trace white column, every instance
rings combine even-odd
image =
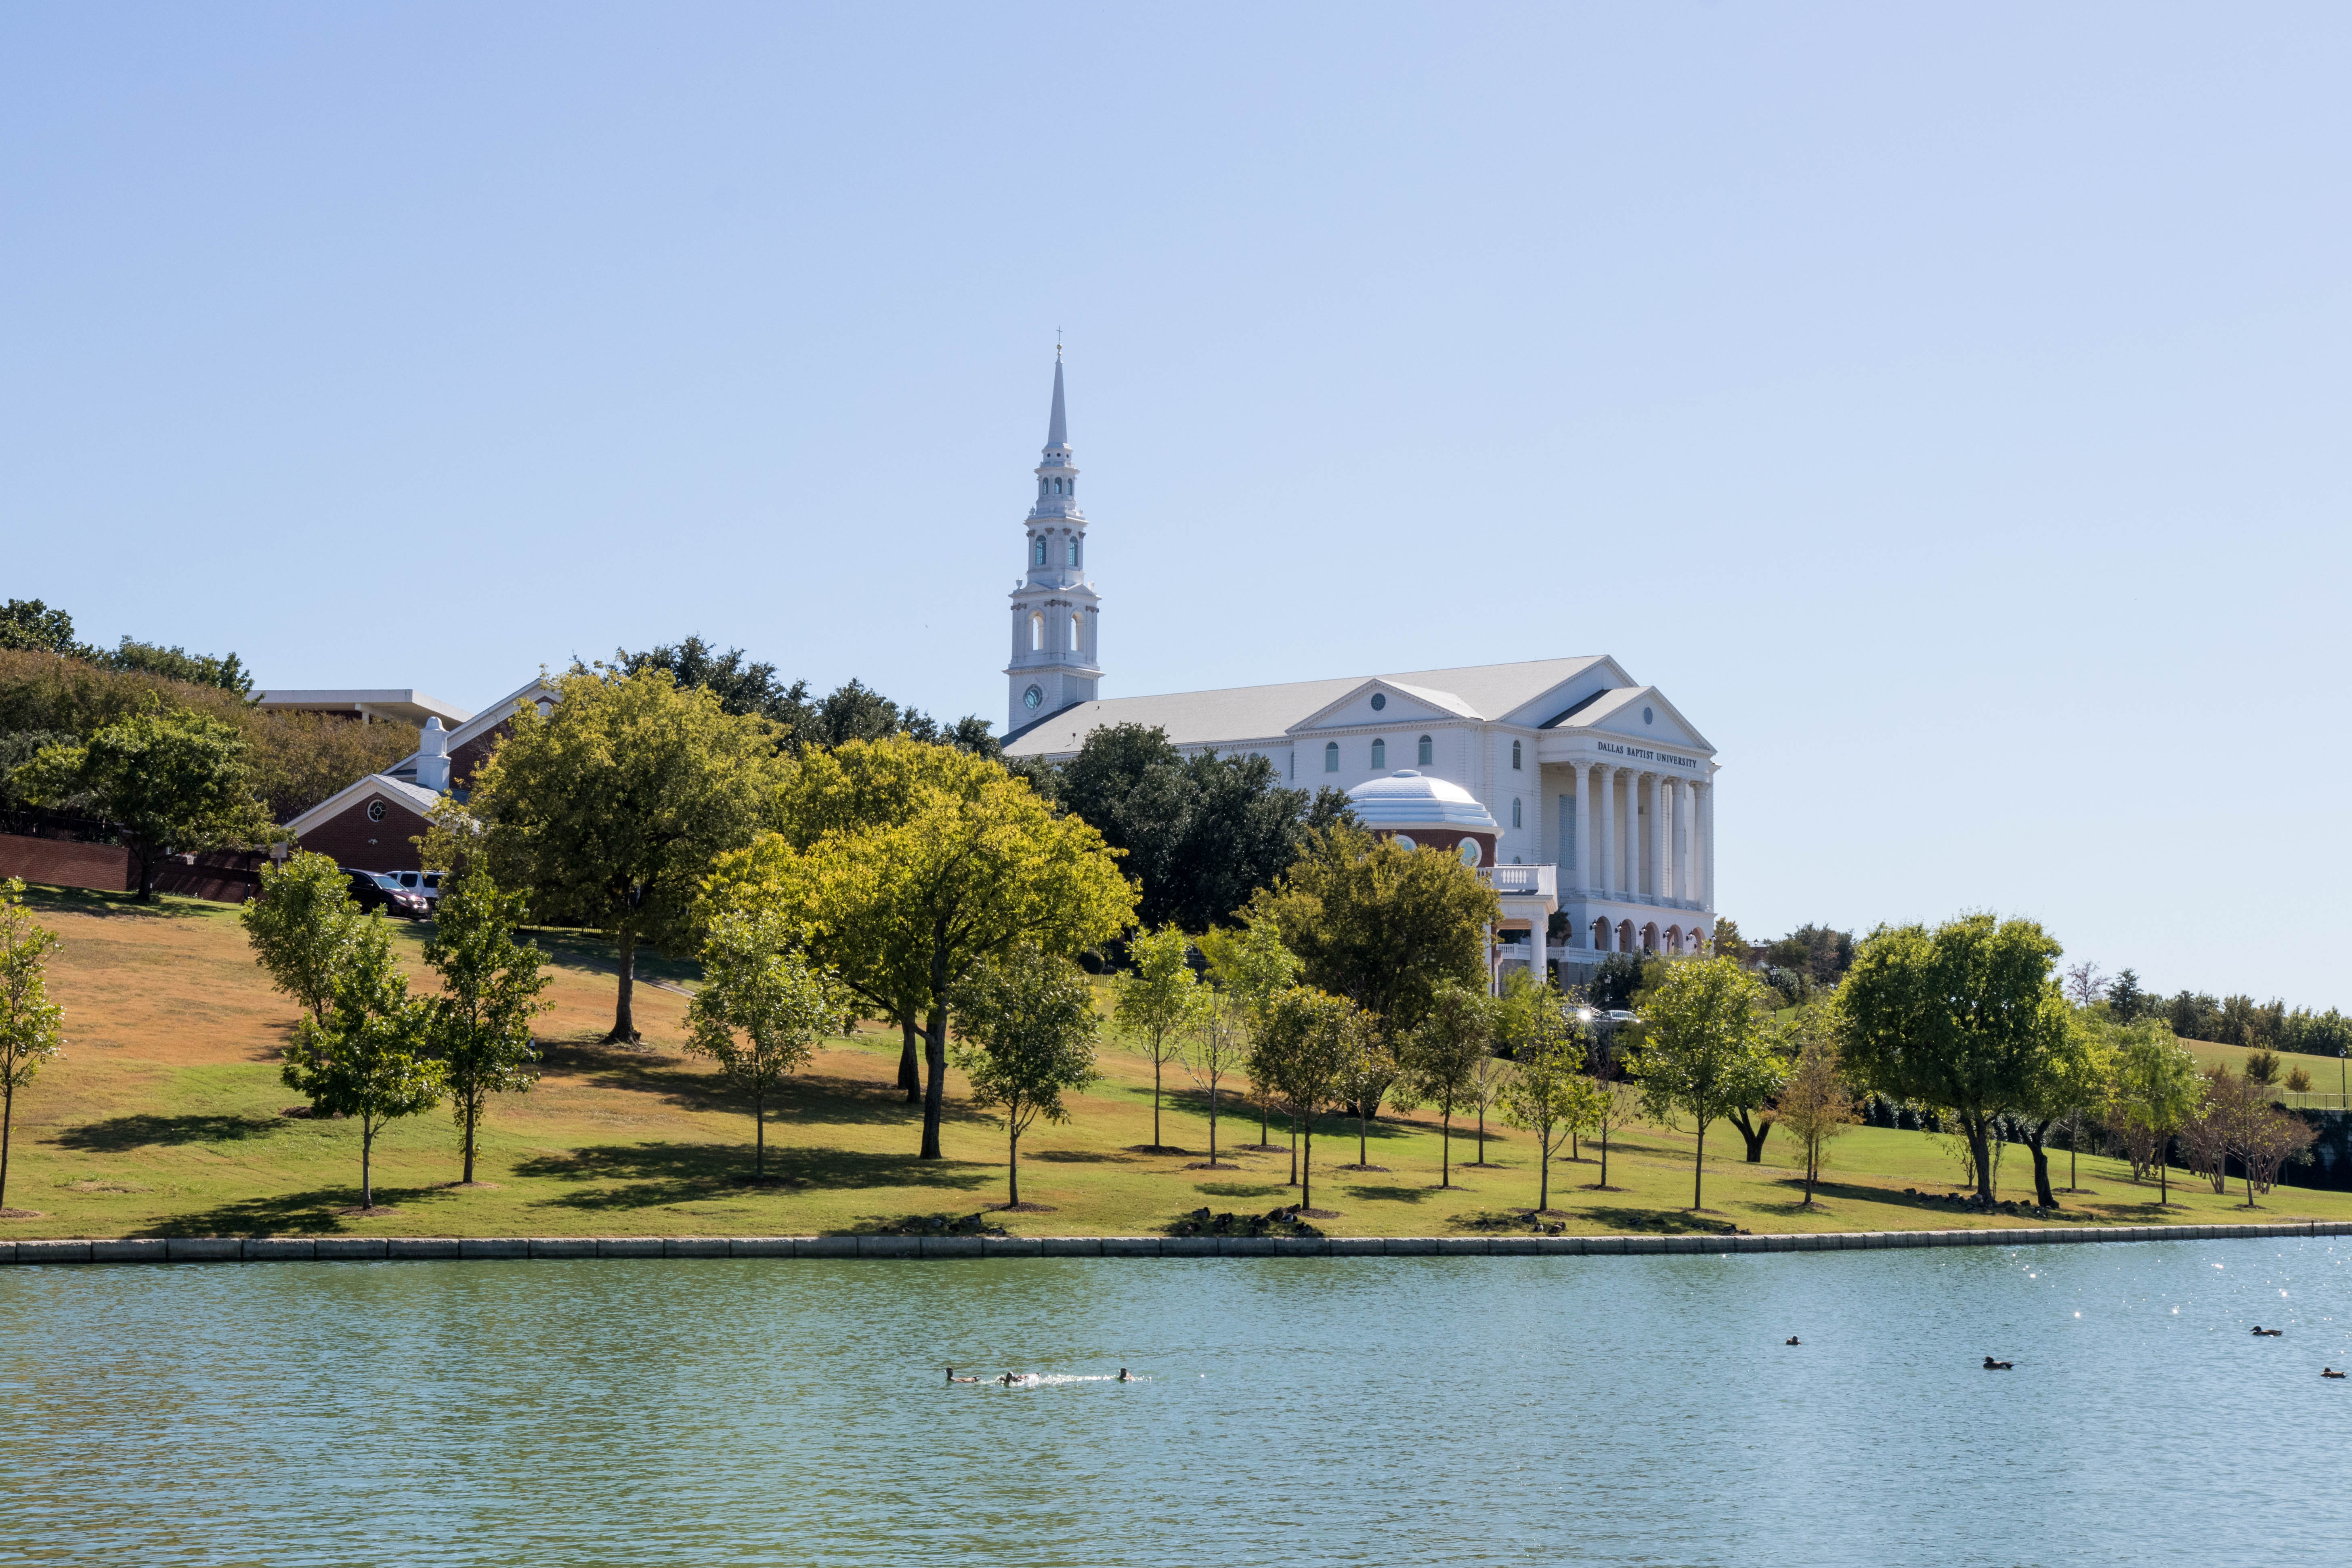
[[[1663,774],[1649,774],[1648,789],[1649,822],[1650,893],[1660,898],[1665,896],[1670,887],[1666,851],[1667,837],[1668,794]]]
[[[1673,786],[1675,802],[1675,875],[1674,894],[1677,900],[1686,902],[1696,900],[1693,853],[1696,842],[1695,821],[1695,803],[1690,781],[1677,776]]]
[[[1579,798],[1577,883],[1582,889],[1596,889],[1600,886],[1597,790],[1595,786],[1597,764],[1579,763],[1576,769]]]
[[[1596,853],[1594,857],[1593,881],[1596,891],[1606,896],[1617,887],[1618,849],[1614,783],[1614,769],[1603,764],[1596,764],[1594,771],[1596,788]]]
[[[1703,891],[1701,897],[1705,907],[1711,912],[1717,911],[1716,858],[1716,836],[1714,805],[1716,794],[1711,777],[1706,784],[1701,799]]]
[[[1542,830],[1544,803],[1541,763],[1533,756],[1533,744],[1529,742],[1526,748],[1525,761],[1528,784],[1528,807],[1527,863],[1533,867],[1543,863],[1542,847],[1544,837]]]

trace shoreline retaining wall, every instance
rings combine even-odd
[[[1101,1257],[1109,1258],[1717,1255],[1928,1247],[2352,1237],[2352,1220],[2266,1224],[2041,1227],[1791,1235],[1373,1237],[907,1237],[439,1238],[425,1237],[156,1237],[0,1241],[0,1264],[21,1264],[692,1258],[961,1258]]]

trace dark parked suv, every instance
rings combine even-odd
[[[389,875],[344,868],[344,872],[349,879],[351,895],[362,912],[380,910],[415,921],[425,919],[431,911],[429,902],[422,894],[404,889]]]

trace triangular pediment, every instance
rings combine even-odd
[[[1714,747],[1654,687],[1630,687],[1607,691],[1562,720],[1556,728],[1565,731],[1579,731],[1604,734],[1637,744],[1664,746],[1710,755]]]
[[[1399,725],[1479,719],[1480,715],[1455,694],[1377,678],[1368,679],[1288,728],[1290,733],[1329,728]]]

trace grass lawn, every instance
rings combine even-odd
[[[67,1009],[68,1052],[18,1094],[7,1203],[38,1217],[0,1221],[3,1237],[178,1234],[614,1235],[802,1234],[895,1227],[913,1216],[970,1215],[1004,1199],[1004,1135],[950,1083],[943,1161],[919,1161],[919,1113],[896,1090],[897,1031],[872,1028],[834,1041],[770,1115],[771,1186],[751,1186],[749,1109],[682,1048],[683,994],[649,984],[635,992],[642,1049],[604,1047],[614,991],[608,951],[590,937],[546,933],[555,962],[543,1079],[531,1093],[495,1100],[485,1126],[478,1187],[459,1188],[456,1130],[445,1110],[392,1124],[376,1141],[376,1195],[394,1214],[357,1219],[358,1125],[294,1119],[276,1063],[295,1016],[251,963],[234,909],[174,899],[145,910],[121,895],[36,889],[31,901],[64,942],[52,964],[52,994]],[[1924,1195],[1955,1192],[1958,1167],[1935,1135],[1855,1127],[1835,1143],[1829,1184],[1805,1209],[1776,1131],[1760,1165],[1745,1164],[1737,1131],[1718,1123],[1706,1139],[1706,1213],[1690,1214],[1693,1139],[1685,1132],[1640,1127],[1612,1151],[1605,1192],[1593,1158],[1554,1163],[1551,1204],[1570,1232],[1926,1228],[2033,1222],[1958,1214]],[[1297,1201],[1287,1153],[1231,1152],[1258,1136],[1255,1116],[1233,1104],[1218,1139],[1234,1171],[1191,1170],[1208,1148],[1207,1100],[1171,1068],[1162,1135],[1190,1155],[1151,1154],[1150,1065],[1111,1043],[1101,1083],[1076,1099],[1070,1125],[1035,1128],[1024,1142],[1023,1197],[1052,1211],[1008,1217],[1016,1234],[1136,1234],[1162,1230],[1193,1209],[1256,1213]],[[1313,1197],[1331,1235],[1442,1235],[1534,1206],[1538,1183],[1528,1135],[1496,1126],[1456,1130],[1454,1188],[1439,1187],[1439,1131],[1427,1114],[1376,1121],[1360,1171],[1352,1121],[1318,1126]],[[2279,1187],[2253,1212],[2179,1175],[2168,1211],[2117,1162],[2085,1156],[2066,1224],[2352,1218],[2352,1195]],[[2004,1196],[2031,1197],[2030,1154],[2011,1147],[1999,1173]],[[641,978],[689,985],[690,966],[650,961]],[[423,982],[422,929],[402,925],[397,939]]]

